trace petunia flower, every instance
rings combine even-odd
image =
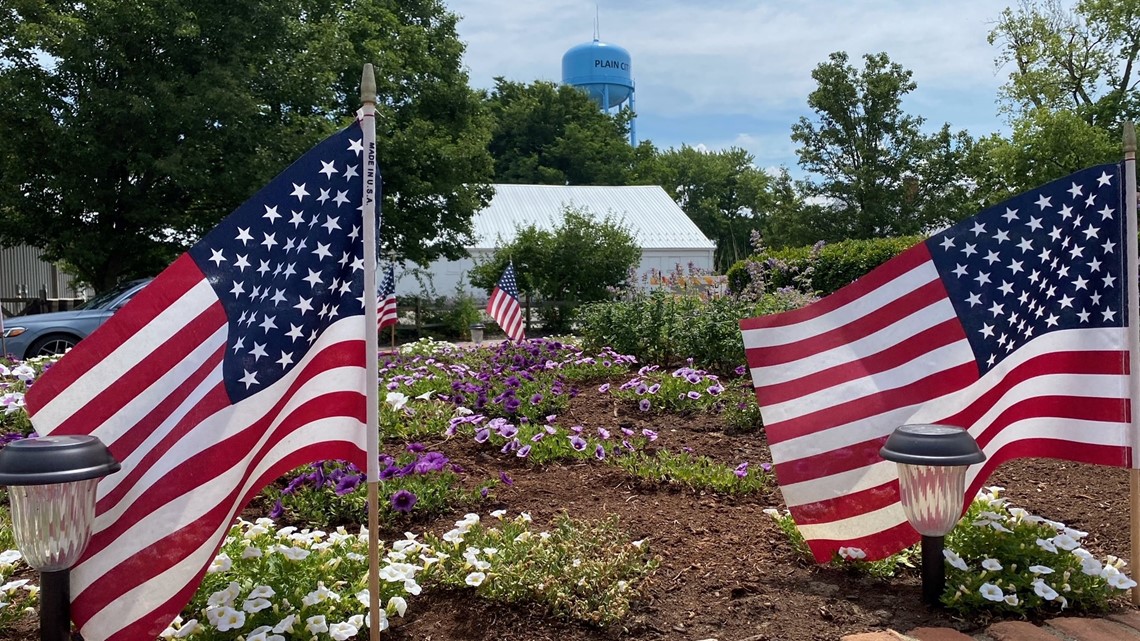
[[[402,489],[392,494],[390,501],[393,510],[404,513],[410,513],[417,501],[416,495],[408,490]]]
[[[1001,589],[1001,588],[989,582],[981,584],[979,591],[982,597],[988,600],[997,602],[1004,601],[1005,595]]]

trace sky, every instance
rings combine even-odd
[[[467,46],[464,61],[473,87],[490,88],[496,75],[518,82],[561,81],[561,55],[572,46],[593,40],[596,7],[600,40],[629,50],[636,87],[637,139],[650,140],[661,149],[685,144],[712,149],[742,147],[754,155],[756,166],[771,169],[783,166],[800,176],[790,127],[802,116],[812,116],[806,97],[817,87],[810,72],[834,51],[846,51],[853,65],[861,70],[863,53],[886,52],[892,61],[911,71],[918,88],[903,100],[906,113],[926,118],[928,131],[949,123],[954,131],[965,129],[976,137],[1009,131],[995,100],[1008,72],[994,66],[998,51],[986,38],[1007,2],[1000,0],[782,0],[529,0],[444,0],[450,10],[460,15],[458,33]]]

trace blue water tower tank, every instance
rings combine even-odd
[[[604,110],[619,106],[631,98],[634,91],[634,83],[632,77],[631,56],[627,50],[619,46],[602,42],[595,38],[592,42],[581,44],[573,47],[564,54],[562,60],[562,83],[585,89]]]

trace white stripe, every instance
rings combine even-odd
[[[94,527],[96,533],[112,524],[153,485],[161,483],[167,474],[205,449],[242,431],[269,412],[299,375],[320,352],[343,339],[359,336],[363,318],[358,316],[336,322],[325,331],[297,366],[270,387],[220,411],[202,421],[168,449],[136,483],[123,499],[109,511],[98,515]],[[92,557],[84,565],[100,568],[99,575],[151,543],[195,520],[204,512],[216,505],[216,500],[209,500],[192,512],[179,502],[190,502],[196,494],[205,495],[209,488],[233,487],[231,479],[239,477],[248,463],[240,463],[229,470],[211,470],[216,476],[142,520],[132,531],[139,530],[135,535],[119,537],[114,544]],[[341,367],[318,374],[305,385],[301,386],[273,418],[269,429],[262,434],[250,454],[260,448],[289,413],[329,390],[364,390],[364,369],[359,367]],[[336,420],[356,426],[360,449],[365,450],[365,431],[356,419],[342,418]],[[80,593],[85,585],[73,577],[72,584],[73,595]],[[119,474],[126,475],[129,469],[125,466]],[[169,516],[162,515],[173,510]]]
[[[97,633],[89,638],[93,641],[106,638],[122,627],[129,625],[167,601],[186,585],[193,575],[212,559],[211,554],[225,536],[238,510],[235,503],[219,527],[204,544],[192,552],[188,560],[163,573],[151,578],[128,593],[132,598],[120,597],[95,614],[83,629],[85,639],[89,628]],[[336,441],[355,442],[363,451],[364,425],[357,421],[347,421],[340,417],[315,421],[293,432],[272,447],[252,468],[252,472],[236,494],[239,498],[252,490],[259,477],[279,461],[304,445],[322,441]],[[123,534],[120,539],[133,543],[139,538],[147,538],[153,535],[151,523],[156,519],[175,519],[183,516],[183,512],[190,510],[206,511],[217,505],[214,495],[219,491],[232,490],[241,474],[255,462],[252,451],[240,464],[223,476],[234,477],[218,487],[213,481],[195,492],[170,503]],[[104,559],[97,562],[94,557],[74,568],[71,574],[72,595],[79,594],[108,570]],[[160,534],[169,534],[181,526],[169,525]]]
[[[810,354],[791,362],[751,368],[753,384],[760,387],[793,381],[829,368],[861,360],[899,346],[902,342],[947,320],[956,318],[953,306],[947,299],[941,299],[875,332],[827,350]]]
[[[124,363],[133,363],[139,361],[139,356],[151,353],[156,345],[160,345],[179,333],[186,325],[188,319],[196,318],[211,305],[217,303],[217,297],[207,280],[201,280],[177,300],[92,367],[35,413],[33,421],[40,433],[49,434],[73,414],[77,408],[83,407],[93,401],[120,377]],[[128,430],[130,425],[124,425],[120,431]],[[114,440],[114,433],[107,433],[108,437]]]
[[[1127,447],[1127,425],[1089,421],[1042,419],[1034,419],[1019,422],[1008,427],[983,450],[991,457],[1008,444],[1027,439],[1052,439],[1066,442]],[[907,521],[899,502],[874,511],[835,521],[798,526],[801,533],[807,540],[827,540],[848,541],[873,535]],[[982,464],[971,466],[967,472],[966,485],[971,485],[984,468]],[[881,471],[875,471],[875,478],[880,479],[886,475]],[[786,499],[787,488],[782,488]]]
[[[932,375],[974,361],[973,353],[967,341],[961,340],[932,350],[921,357],[906,362],[894,368],[873,373],[868,376],[847,380],[837,385],[793,398],[783,402],[765,405],[760,408],[765,425],[774,425],[841,404],[865,398],[907,386]],[[821,368],[829,367],[829,363],[820,363]]]
[[[940,278],[936,269],[931,261],[926,261],[921,264],[848,303],[821,315],[791,325],[742,330],[744,348],[750,349],[783,345],[800,341],[806,337],[819,335],[849,323],[854,319],[864,316],[890,304],[904,295]]]

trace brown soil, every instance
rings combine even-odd
[[[921,580],[916,572],[886,582],[840,569],[819,567],[795,555],[764,507],[784,507],[778,490],[737,498],[639,482],[613,466],[591,462],[533,468],[467,442],[431,442],[479,480],[507,471],[515,484],[497,489],[496,502],[480,511],[504,508],[513,513],[528,511],[537,523],[546,523],[563,511],[578,519],[597,519],[616,513],[632,538],[647,537],[662,565],[647,581],[645,596],[622,625],[607,629],[555,621],[532,608],[508,607],[480,601],[467,593],[436,594],[416,599],[404,620],[397,620],[388,638],[397,640],[580,641],[601,639],[759,641],[833,641],[845,634],[892,628],[903,631],[922,626],[950,626],[970,633],[988,622],[956,620],[921,603]],[[1047,460],[1022,460],[1004,464],[989,481],[1007,488],[1006,495],[1018,506],[1089,532],[1087,547],[1096,554],[1128,556],[1128,471]],[[754,465],[770,460],[762,432],[726,434],[723,419],[714,415],[644,418],[620,413],[587,391],[570,407],[574,422],[592,426],[650,427],[661,432],[656,446],[676,452],[686,447],[731,466],[748,459]],[[456,517],[450,516],[424,525],[439,533],[451,527]]]
[[[514,485],[497,487],[494,501],[479,508],[483,515],[496,508],[530,512],[536,524],[545,525],[563,511],[578,519],[597,519],[616,513],[631,538],[646,538],[662,564],[646,583],[643,597],[623,624],[605,629],[555,620],[534,607],[504,606],[480,600],[467,591],[427,594],[410,600],[406,618],[393,618],[393,627],[381,637],[395,641],[574,641],[603,640],[834,641],[845,634],[893,628],[904,632],[918,626],[950,626],[971,634],[990,621],[960,621],[921,604],[919,576],[914,572],[887,581],[843,570],[817,566],[796,555],[763,508],[784,506],[778,490],[742,497],[723,496],[638,481],[611,465],[596,462],[534,466],[465,440],[426,442],[462,466],[471,484],[507,473]],[[1087,547],[1096,554],[1128,557],[1128,471],[1047,460],[1022,460],[1004,464],[991,478],[1017,506],[1088,532]],[[646,417],[618,411],[588,388],[570,407],[574,422],[592,426],[652,428],[661,434],[655,446],[677,452],[685,448],[733,466],[746,459],[754,465],[770,460],[762,432],[727,433],[721,416],[707,415]],[[446,532],[460,515],[449,515],[430,522],[409,522],[381,535],[390,540],[408,529]],[[38,627],[31,617],[13,629],[0,631],[0,641],[36,638]],[[1121,598],[1117,607],[1129,607]]]

